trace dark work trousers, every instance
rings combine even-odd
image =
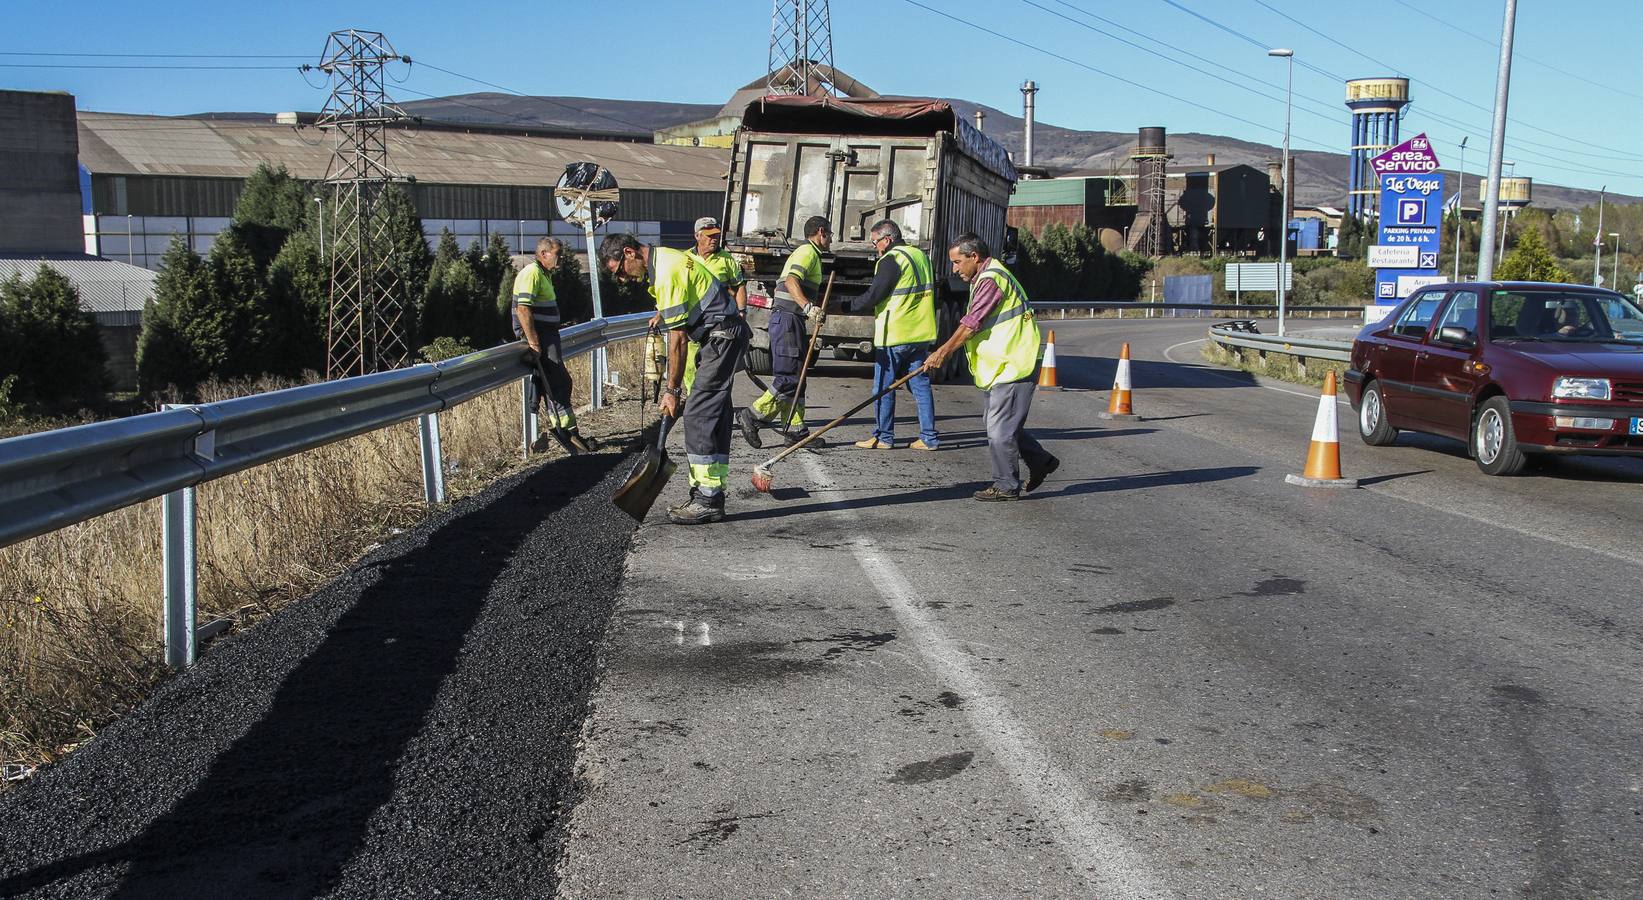
[[[754,402],[750,408],[760,421],[780,426],[789,422],[794,433],[804,433],[804,397],[795,397],[808,345],[807,321],[803,315],[777,308],[770,311],[768,331],[772,362],[772,376],[768,391]]]
[[[689,484],[706,502],[722,503],[727,479],[733,414],[732,386],[735,374],[745,352],[752,332],[742,319],[735,318],[727,321],[688,351],[696,353],[696,372],[683,411],[685,446],[689,467]]]
[[[531,375],[535,396],[541,399],[546,412],[548,428],[572,429],[576,427],[572,397],[573,381],[564,363],[558,327],[537,324],[536,331],[542,350],[540,355],[541,373]],[[547,376],[547,384],[542,383],[542,374]]]
[[[1047,463],[1052,456],[1024,427],[1035,391],[1037,378],[1036,373],[1022,380],[994,385],[988,390],[984,420],[988,438],[994,486],[1001,491],[1019,490],[1022,484],[1019,474],[1018,458],[1026,460],[1029,467],[1037,468]]]

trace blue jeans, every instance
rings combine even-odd
[[[922,344],[910,344],[875,349],[874,393],[881,391],[913,369],[923,364],[928,354],[929,346]],[[921,373],[908,381],[908,386],[915,399],[920,427],[919,437],[927,445],[933,448],[939,444],[936,428],[930,379],[927,374]],[[875,437],[883,443],[893,443],[896,393],[892,392],[879,399],[875,407],[876,420]]]

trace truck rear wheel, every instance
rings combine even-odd
[[[746,353],[746,368],[754,374],[767,377],[772,375],[772,360],[771,351],[767,348],[749,347]]]

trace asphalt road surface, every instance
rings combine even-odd
[[[822,453],[798,453],[776,467],[774,497],[746,486],[758,453],[735,440],[729,521],[696,530],[665,525],[660,507],[684,494],[682,474],[638,533],[605,500],[627,466],[616,453],[553,463],[499,485],[384,546],[348,576],[251,632],[214,645],[199,665],[61,765],[0,800],[0,897],[774,897],[1631,898],[1643,896],[1643,620],[1636,608],[1643,465],[1632,461],[1568,460],[1513,480],[1483,477],[1456,442],[1406,436],[1390,449],[1361,446],[1343,406],[1345,470],[1366,485],[1350,492],[1285,485],[1305,460],[1317,393],[1204,366],[1197,352],[1204,321],[1056,321],[1062,391],[1038,393],[1029,426],[1064,463],[1042,488],[1013,505],[970,501],[988,476],[979,391],[964,385],[937,388],[942,451],[855,451],[869,420],[861,415]],[[863,366],[827,365],[814,385],[814,415],[834,416],[868,392]],[[1137,422],[1101,421],[1118,347],[1132,342]],[[913,436],[911,399],[902,395],[903,442]]]
[[[1405,436],[1395,448],[1366,448],[1347,430],[1343,465],[1366,486],[1351,492],[1286,485],[1305,460],[1317,392],[1202,366],[1203,321],[1055,322],[1063,391],[1039,393],[1028,425],[1064,463],[1041,489],[1015,504],[978,504],[968,494],[987,480],[978,391],[960,386],[937,389],[944,449],[933,454],[835,449],[791,458],[776,469],[776,498],[738,492],[726,525],[693,531],[647,522],[634,543],[578,770],[584,781],[561,868],[564,897],[1643,897],[1642,620],[1638,608],[1641,465],[1628,461],[1567,461],[1515,480],[1483,477],[1458,443]],[[1137,423],[1101,421],[1120,341],[1133,342]],[[844,377],[818,381],[817,417],[844,409],[867,385]],[[737,455],[734,478],[743,485],[750,465]]]

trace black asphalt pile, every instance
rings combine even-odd
[[[220,642],[191,670],[57,767],[0,800],[0,897],[46,898],[487,897],[552,896],[563,814],[568,813],[574,748],[593,683],[595,655],[611,615],[634,523],[608,501],[629,466],[619,453],[560,460],[506,480],[375,550],[348,574],[246,634]]]

